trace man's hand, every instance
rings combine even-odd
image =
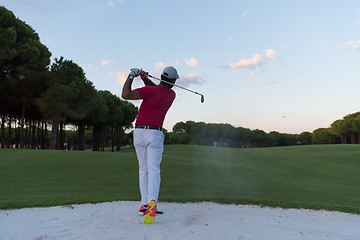
[[[131,68],[130,71],[129,75],[130,77],[131,75],[132,79],[139,76],[142,70],[142,69],[135,68]]]
[[[151,81],[148,77],[148,72],[146,72],[141,69],[140,74],[140,76],[146,86],[156,86],[156,84]]]
[[[141,69],[140,72],[140,76],[143,81],[145,79],[148,78],[148,72],[146,72]]]

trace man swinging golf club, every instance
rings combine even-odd
[[[134,100],[143,99],[138,114],[135,125],[134,136],[133,134],[135,148],[139,164],[139,184],[141,196],[141,206],[139,212],[140,215],[144,214],[143,224],[154,224],[156,210],[156,206],[158,199],[161,178],[160,175],[160,164],[162,159],[162,155],[164,147],[164,133],[161,131],[166,113],[171,106],[176,96],[175,92],[171,89],[179,75],[174,67],[169,66],[164,69],[161,75],[162,80],[158,86],[148,78],[148,74],[140,69],[135,68],[131,70],[122,90],[122,98],[129,100]],[[146,86],[132,90],[131,86],[134,78],[140,76]],[[172,83],[167,85],[167,82]]]

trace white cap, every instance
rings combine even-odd
[[[161,75],[173,80],[175,80],[179,78],[179,76],[176,69],[174,67],[170,66],[169,66],[167,67],[163,70],[163,71]]]

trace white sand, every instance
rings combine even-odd
[[[140,202],[111,202],[113,203],[88,204],[42,208],[33,208],[14,210],[0,210],[0,240],[7,240],[93,240],[122,240],[129,239],[133,240],[172,239],[197,239],[201,240],[216,239],[223,240],[227,239],[244,240],[347,240],[360,240],[360,216],[336,212],[271,208],[263,208],[255,206],[231,205],[223,205],[212,203],[190,203],[186,204],[168,203],[159,203],[159,210],[165,211],[163,215],[157,215],[154,225],[142,225],[142,218],[137,213]]]

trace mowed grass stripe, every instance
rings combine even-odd
[[[119,154],[90,152],[79,152],[36,150],[21,150],[5,149],[0,151],[0,208],[6,208],[32,206],[47,206],[61,204],[108,201],[120,199],[129,200],[134,199],[139,195],[135,189],[137,184],[137,161],[134,152],[130,151]]]
[[[276,148],[252,149],[227,149],[205,148],[199,149],[194,147],[194,158],[201,159],[202,164],[195,163],[193,172],[199,176],[196,181],[190,181],[194,184],[189,185],[189,194],[196,195],[195,188],[199,189],[197,197],[227,203],[231,202],[238,203],[254,203],[286,207],[324,208],[345,211],[359,211],[360,195],[359,180],[360,146],[352,145],[338,145],[336,146],[303,146]]]
[[[166,145],[161,170],[162,181],[159,200],[180,202],[213,201],[224,203],[247,203],[286,207],[318,208],[360,213],[360,176],[359,172],[360,162],[360,145],[321,145],[250,149],[236,149],[183,145]],[[134,149],[113,153],[51,151],[0,149],[0,209],[22,207],[120,200],[139,200],[138,181],[138,167]]]

